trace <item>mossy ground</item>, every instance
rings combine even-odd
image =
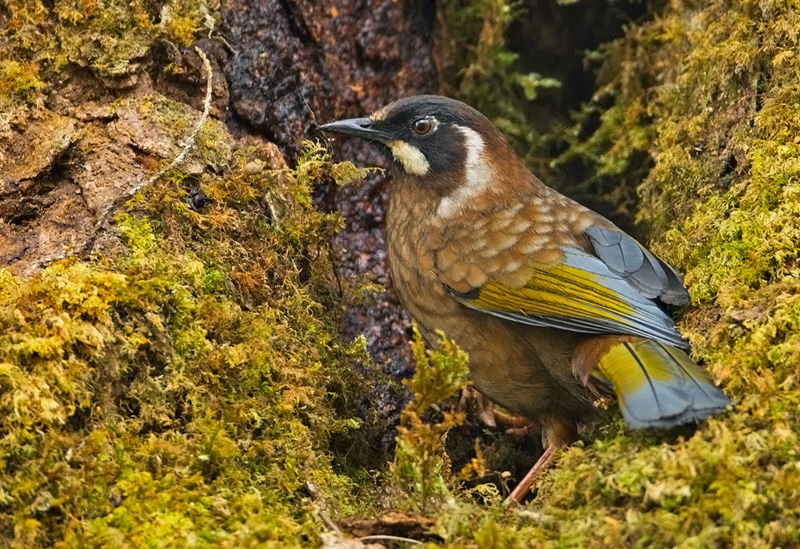
[[[314,185],[354,183],[363,175],[350,164],[333,164],[323,149],[309,142],[289,170],[276,147],[257,139],[238,141],[214,119],[205,122],[185,160],[127,203],[113,224],[122,242],[88,258],[59,260],[27,278],[0,268],[0,547],[225,547],[314,545],[321,527],[320,505],[333,517],[359,513],[375,489],[370,476],[332,449],[335,444],[354,453],[364,435],[358,431],[363,379],[355,374],[354,363],[368,362],[363,339],[346,345],[336,331],[350,281],[337,279],[328,242],[340,223],[339,215],[319,213],[311,199]],[[123,3],[11,1],[4,12],[0,71],[0,125],[7,140],[30,119],[60,108],[58,76],[69,71],[92,87],[86,98],[95,102],[83,126],[74,120],[73,149],[49,160],[62,173],[95,159],[98,147],[112,152],[97,164],[101,176],[83,190],[88,194],[108,188],[126,189],[145,170],[150,175],[177,155],[199,118],[199,110],[153,90],[144,68],[169,74],[170,67],[153,58],[153,46],[166,41],[176,48],[190,44],[211,28],[205,2]],[[136,168],[105,166],[132,142],[137,152],[123,157]],[[50,178],[49,166],[41,166],[30,177]]]
[[[459,476],[442,453],[442,436],[459,418],[438,412],[424,397],[425,378],[410,383],[420,402],[407,408],[396,464],[379,463],[371,473],[350,463],[347,452],[358,444],[360,381],[350,364],[366,360],[362,343],[343,344],[335,331],[342,303],[326,242],[339,219],[315,211],[309,194],[315,182],[358,178],[351,165],[331,165],[323,151],[311,146],[293,169],[264,169],[269,154],[256,148],[220,150],[214,145],[226,136],[199,139],[196,159],[215,169],[193,176],[173,170],[116,218],[125,246],[114,255],[58,262],[27,280],[0,272],[0,537],[13,547],[200,546],[316,545],[325,525],[320,508],[334,516],[375,514],[378,485],[396,486],[383,492],[383,505],[430,514],[437,521],[432,530],[446,546],[661,547],[791,547],[800,545],[800,434],[798,366],[800,355],[800,267],[798,262],[800,154],[799,13],[795,5],[780,2],[672,2],[650,22],[630,26],[624,38],[605,47],[598,96],[582,112],[554,172],[577,160],[599,176],[586,184],[634,214],[652,238],[651,247],[685,274],[695,304],[680,320],[695,352],[736,403],[734,410],[681,433],[630,433],[618,419],[601,426],[586,444],[570,448],[540,483],[537,496],[522,511],[504,514],[495,484],[465,488],[464,477],[483,470],[481,455]],[[157,25],[151,4],[55,4],[56,19],[36,1],[9,4],[13,40],[5,42],[7,60],[0,63],[0,104],[6,114],[40,103],[54,73],[69,63],[91,67],[101,78],[119,78],[159,37],[185,45],[205,26],[205,6],[178,3],[161,6]],[[416,347],[420,370],[446,396],[463,376],[463,360],[456,351],[428,356]],[[160,100],[133,104],[156,126],[178,113]],[[216,202],[199,213],[186,206],[188,186],[200,188]],[[418,421],[424,407],[432,425]]]
[[[337,218],[317,213],[310,202],[311,182],[335,176],[342,182],[359,176],[352,166],[331,166],[321,150],[310,145],[296,168],[245,175],[243,166],[259,156],[256,150],[239,151],[227,177],[207,178],[201,186],[217,202],[201,215],[188,209],[174,183],[179,174],[149,190],[134,214],[120,214],[116,220],[129,250],[113,258],[99,257],[92,261],[64,260],[25,282],[2,270],[0,300],[0,404],[3,420],[0,468],[0,509],[5,517],[0,536],[17,547],[170,546],[191,539],[193,546],[247,546],[268,540],[290,546],[315,535],[315,517],[301,486],[307,481],[317,483],[325,494],[336,492],[332,513],[358,510],[355,481],[334,472],[328,444],[333,435],[348,437],[360,424],[353,415],[360,381],[352,374],[352,362],[365,360],[363,343],[341,344],[335,330],[341,308],[324,243]],[[276,213],[267,218],[264,202],[270,200]]]

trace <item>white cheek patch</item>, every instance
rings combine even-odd
[[[485,143],[479,134],[470,128],[456,125],[455,128],[463,134],[465,142],[466,154],[464,167],[465,173],[465,179],[461,186],[441,200],[437,208],[437,215],[443,218],[448,218],[460,213],[469,202],[490,188],[494,172],[484,157]]]
[[[390,148],[394,157],[402,166],[407,173],[418,176],[423,176],[428,173],[430,166],[424,154],[415,146],[402,141],[389,141],[387,144]]]

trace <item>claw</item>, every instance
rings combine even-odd
[[[458,410],[466,413],[470,418],[474,419],[482,426],[493,428],[498,427],[495,418],[497,412],[494,408],[494,404],[479,392],[471,385],[467,385],[463,390],[458,406]]]

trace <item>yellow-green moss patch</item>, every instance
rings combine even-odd
[[[318,213],[308,199],[312,184],[335,173],[359,176],[353,167],[332,166],[322,150],[309,144],[296,170],[281,169],[248,175],[242,167],[261,153],[255,148],[233,156],[234,169],[224,177],[205,177],[202,185],[218,201],[200,214],[187,209],[182,200],[183,192],[168,181],[148,191],[147,210],[116,217],[128,251],[122,255],[85,262],[69,260],[54,264],[26,282],[4,271],[0,275],[0,509],[0,539],[15,540],[16,546],[166,546],[193,538],[197,546],[236,547],[272,540],[286,546],[313,540],[320,524],[302,484],[310,480],[320,486],[334,514],[355,508],[353,481],[333,470],[328,442],[333,433],[350,436],[360,423],[351,414],[360,382],[351,372],[350,362],[365,360],[363,343],[343,344],[337,335],[338,301],[325,240],[337,217]],[[276,216],[265,201],[272,200]]]

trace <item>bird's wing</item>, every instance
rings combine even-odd
[[[518,323],[563,329],[588,334],[629,334],[657,340],[669,345],[684,348],[689,347],[676,330],[673,321],[655,302],[656,297],[672,303],[681,303],[681,291],[685,293],[679,275],[623,233],[591,225],[582,239],[565,237],[563,233],[548,235],[548,240],[555,245],[545,244],[526,254],[525,235],[515,237],[517,242],[501,252],[491,254],[498,238],[489,233],[473,241],[470,252],[453,258],[453,254],[441,253],[437,259],[440,280],[448,286],[453,296],[465,306]]]
[[[687,305],[690,300],[681,278],[671,267],[649,252],[631,237],[619,230],[592,225],[585,230],[585,235],[589,238],[595,255],[604,262],[612,272],[618,275],[639,291],[642,296],[652,299],[659,298],[664,302],[675,305]]]

